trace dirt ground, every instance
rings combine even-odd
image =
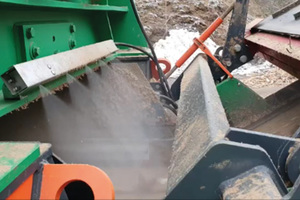
[[[220,14],[224,12],[227,8],[234,0],[136,0],[136,4],[141,20],[150,39],[154,43],[168,35],[168,31],[172,29],[177,29],[184,28],[193,31],[197,31],[201,32],[205,30],[207,26],[213,22]],[[248,22],[258,17],[260,18],[265,17],[278,10],[282,7],[294,1],[295,0],[284,0],[286,1],[278,0],[250,0]],[[229,24],[229,17],[213,35],[212,38],[217,44],[222,45],[226,36],[226,31]]]
[[[253,90],[257,93],[264,98],[265,98],[274,93],[280,90],[298,80],[294,77],[288,73],[281,69],[269,63],[271,67],[262,72],[250,74],[246,76],[236,76],[236,77]]]

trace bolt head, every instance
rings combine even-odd
[[[38,47],[33,47],[33,48],[32,52],[33,50],[32,54],[35,58],[36,57],[40,55],[40,48]]]
[[[76,40],[71,40],[70,43],[70,48],[73,49],[77,44]]]
[[[233,64],[232,63],[231,61],[227,61],[226,63],[227,67],[229,67]]]
[[[71,33],[75,33],[76,31],[76,26],[74,25],[70,25],[70,31]]]
[[[19,90],[19,86],[18,88],[17,86],[13,88],[13,91],[16,92]]]
[[[246,55],[244,55],[240,57],[240,61],[243,63],[245,63],[249,60],[248,59]]]
[[[27,38],[30,39],[35,37],[35,32],[34,28],[31,27],[27,29],[26,32]]]
[[[54,54],[60,53],[60,50],[56,50],[55,49]]]
[[[234,46],[235,53],[236,51],[237,53],[241,51],[242,48],[241,45],[237,44]]]

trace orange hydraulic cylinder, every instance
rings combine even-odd
[[[222,24],[223,20],[222,18],[218,17],[203,33],[198,39],[198,40],[202,42],[206,41],[215,30]],[[198,48],[198,46],[194,43],[182,56],[175,64],[177,68],[181,67],[188,59]]]

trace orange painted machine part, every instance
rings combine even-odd
[[[164,74],[168,73],[170,71],[171,67],[171,63],[166,59],[158,59],[158,62],[165,65],[165,69],[163,71]],[[156,65],[152,60],[150,64],[151,65],[152,77],[156,79],[157,80],[161,79],[159,77],[158,69],[157,71]]]
[[[33,180],[33,175],[32,175],[24,181],[7,199],[8,200],[21,200],[19,199],[29,200],[31,199]]]
[[[222,24],[223,20],[222,18],[218,17],[203,33],[198,39],[198,40],[202,42],[206,41],[215,30]],[[198,46],[194,43],[182,56],[175,64],[177,68],[181,67],[198,48]]]
[[[108,200],[112,200],[115,198],[113,185],[110,179],[105,172],[93,166],[81,164],[65,164],[61,165],[53,164],[45,164],[43,171],[43,176],[41,188],[40,199],[52,199],[59,200],[62,192],[67,185],[72,182],[77,181],[82,181],[86,183],[92,190],[94,195],[94,199],[100,200],[103,199]]]
[[[199,48],[208,56],[225,72],[228,76],[229,78],[233,78],[233,76],[221,62],[214,56],[202,41],[199,41],[196,37],[194,40],[194,44],[198,46],[198,48]]]

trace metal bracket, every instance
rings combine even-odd
[[[244,39],[246,28],[248,10],[249,4],[249,0],[236,0],[231,20],[229,29],[227,34],[227,38],[225,43],[221,60],[223,64],[227,67],[227,69],[231,72],[246,63],[253,59],[253,56],[248,49],[244,41]],[[214,79],[214,80],[218,80],[225,75],[226,75],[223,71],[219,69],[217,64],[210,59],[209,58],[209,63]]]
[[[233,199],[246,199],[253,195],[258,194],[260,199],[281,199],[282,197],[276,185],[276,181],[274,173],[269,169],[264,166],[258,166],[232,179],[228,180],[224,182],[220,185],[221,195],[222,193],[222,199],[230,200]],[[235,191],[238,189],[238,192]]]
[[[257,132],[234,128],[231,128],[230,132],[228,133],[226,137],[231,141],[242,143],[244,143],[254,145],[258,145],[267,151],[275,166],[282,177],[285,181],[288,181],[289,179],[286,169],[287,157],[288,159],[290,149],[296,144],[298,143],[297,140],[298,139],[279,136],[268,134]]]
[[[15,65],[8,71],[1,76],[3,81],[13,96],[26,90],[55,79],[73,70],[76,70],[86,66],[87,64],[95,63],[100,60],[118,50],[113,41],[111,40],[106,41],[68,51],[38,59]]]
[[[22,61],[27,61],[47,56],[72,49],[76,47],[77,43],[75,37],[76,30],[76,26],[72,23],[68,22],[46,22],[42,23],[34,24],[35,23],[17,24],[16,27],[16,31],[20,38],[21,48],[21,52]]]

